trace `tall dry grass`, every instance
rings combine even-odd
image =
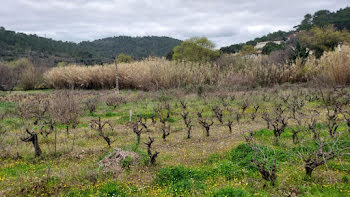
[[[336,85],[350,85],[350,47],[346,45],[344,45],[340,51],[337,50],[333,52],[325,52],[318,62],[322,75],[321,74],[322,79],[331,84]]]
[[[148,90],[155,90],[204,85],[225,87],[240,86],[248,86],[252,87],[258,85],[264,86],[288,82],[292,83],[299,82],[305,82],[315,80],[325,80],[330,83],[343,85],[350,84],[350,46],[344,46],[341,52],[335,51],[326,53],[319,60],[312,56],[305,61],[298,59],[292,64],[271,63],[267,56],[252,57],[232,56],[228,56],[220,62],[199,64],[200,63],[181,63],[158,58],[151,58],[141,61],[129,63],[122,63],[118,65],[119,82],[121,88],[126,88]],[[97,66],[82,66],[73,65],[64,67],[56,67],[44,73],[44,77],[47,87],[52,88],[69,88],[100,89],[107,89],[114,88],[115,82],[114,74],[115,70],[114,65]]]
[[[204,65],[193,63],[178,63],[158,58],[150,58],[145,60],[131,63],[124,63],[118,64],[119,83],[121,88],[133,88],[147,90],[156,90],[183,87],[189,85],[202,85],[204,84],[213,85],[217,84],[221,70],[214,64],[204,64]],[[56,67],[43,74],[45,81],[48,87],[53,88],[69,88],[104,89],[113,88],[115,83],[114,78],[115,69],[114,65],[98,66],[100,65],[86,67],[84,66],[71,65],[66,67]]]

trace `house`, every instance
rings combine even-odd
[[[276,44],[280,44],[284,41],[269,41],[265,42],[258,42],[254,48],[257,49],[261,49],[265,46],[267,45],[265,44],[269,44],[267,43],[272,42]]]

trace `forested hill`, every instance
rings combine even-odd
[[[90,42],[82,42],[78,44],[71,42],[56,41],[52,39],[36,36],[38,35],[29,35],[7,30],[0,26],[0,61],[9,61],[24,57],[29,58],[36,62],[49,66],[54,66],[59,62],[80,63],[89,65],[94,64],[111,63],[117,54],[124,53],[136,59],[140,59],[145,58],[151,55],[156,56],[166,56],[173,48],[181,43],[181,41],[173,38],[165,37],[147,36],[149,37],[133,37],[123,36],[106,38],[97,40]]]
[[[182,42],[179,40],[167,37],[158,37],[154,36],[140,37],[118,36],[120,37],[113,37],[96,40],[92,42],[81,42],[79,45],[81,48],[86,49],[91,52],[99,54],[103,57],[110,59],[115,57],[116,53],[117,54],[123,53],[131,56],[135,59],[145,58],[151,55],[154,56],[165,56],[174,49],[173,48]]]
[[[226,47],[222,47],[220,50],[225,53],[235,53],[241,50],[243,45],[256,45],[257,42],[273,41],[278,40],[284,40],[290,35],[296,32],[296,31],[309,30],[314,27],[323,27],[328,25],[332,25],[339,30],[345,29],[350,30],[350,7],[346,7],[346,8],[333,12],[326,10],[320,10],[316,12],[312,15],[313,14],[306,14],[300,24],[294,27],[297,30],[290,31],[288,32],[280,31],[268,34],[268,35],[254,39],[245,43],[235,44]]]

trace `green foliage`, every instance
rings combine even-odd
[[[123,53],[122,53],[118,55],[117,58],[117,63],[130,63],[134,61],[131,56],[127,55]]]
[[[304,63],[306,59],[309,55],[309,52],[306,47],[301,45],[300,42],[297,42],[295,49],[291,55],[290,59],[293,63],[294,62],[299,58],[301,58]]]
[[[155,180],[156,183],[161,186],[168,186],[169,189],[171,193],[175,196],[177,196],[185,194],[190,192],[194,189],[203,189],[204,185],[202,182],[204,179],[208,177],[208,173],[206,173],[206,171],[198,169],[189,169],[182,166],[179,166],[175,167],[169,167],[161,169],[158,173]]]
[[[129,157],[124,158],[126,159],[121,160],[121,166],[126,169],[129,170],[131,165],[133,164],[133,159],[132,158],[128,156]]]
[[[242,190],[240,189],[230,187],[226,187],[215,191],[211,196],[214,197],[248,197],[249,195]]]
[[[339,30],[347,29],[350,30],[350,8],[348,7],[344,9],[341,9],[335,12],[331,12],[327,10],[321,10],[314,13],[314,15],[308,14],[304,16],[304,20],[302,20],[301,24],[295,27],[298,31],[303,30],[309,30],[314,27],[324,27],[328,25],[332,24]]]
[[[7,30],[1,26],[0,31],[0,60],[9,61],[28,56],[35,60],[39,60],[46,65],[54,66],[56,64],[60,62],[77,63],[89,65],[107,63],[112,63],[116,54],[126,53],[135,59],[139,59],[148,57],[152,55],[157,56],[164,56],[176,46],[180,44],[180,40],[167,37],[157,37],[153,36],[147,37],[132,37],[124,36],[101,39],[90,42],[82,42],[78,44],[71,42],[56,41],[51,39],[40,37],[36,35],[27,35],[23,33],[18,33]]]
[[[168,167],[160,169],[160,170],[157,175],[155,180],[158,185],[162,185],[163,186],[175,184],[183,181],[192,179],[196,181],[199,181],[204,179],[208,176],[207,175],[206,173],[200,170],[194,169],[189,169],[182,166],[178,166],[174,167]]]
[[[254,47],[255,46],[249,45],[244,45],[243,44],[242,49],[240,52],[241,54],[246,55],[254,54],[256,51]]]
[[[116,196],[121,197],[128,196],[118,184],[116,181],[112,181],[103,185],[100,187],[95,187],[86,189],[78,190],[74,190],[70,192],[65,196],[70,197],[71,197],[82,196],[80,197],[87,196],[115,197]]]
[[[315,55],[317,58],[321,57],[324,51],[329,51],[334,49],[338,44],[338,43],[343,42],[350,43],[350,34],[349,32],[345,30],[341,31],[336,30],[333,26],[326,26],[322,28],[319,27],[315,27],[311,29],[311,30],[307,32],[303,32],[299,35],[301,43],[302,44],[306,46],[311,50],[315,50]]]
[[[174,55],[173,53],[172,59],[174,60],[181,61],[185,61],[202,62],[211,61],[216,59],[220,56],[220,52],[214,49],[215,46],[213,42],[209,41],[207,38],[203,37],[202,38],[194,37],[183,42],[178,46],[173,49]]]
[[[250,45],[255,46],[258,42],[277,41],[282,41],[280,40],[286,41],[288,37],[294,33],[294,31],[285,32],[283,31],[279,31],[271,33],[270,33],[267,35],[262,37],[256,38],[253,40],[246,42],[247,43],[235,44],[227,47],[223,47],[219,50],[225,53],[236,53],[242,50],[242,47],[245,45]]]
[[[270,42],[268,43],[263,47],[262,52],[264,54],[269,55],[271,52],[283,49],[284,47],[284,45],[282,44],[277,44],[273,42]]]

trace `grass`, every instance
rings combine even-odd
[[[256,122],[250,119],[254,103],[259,103],[261,108],[270,109],[279,100],[271,89],[258,89],[246,93],[237,91],[230,93],[235,95],[235,99],[224,98],[226,104],[238,112],[242,100],[249,98],[251,103],[240,123],[234,122],[232,134],[214,118],[215,123],[211,130],[211,137],[206,137],[201,127],[197,122],[196,109],[205,109],[204,117],[212,117],[211,107],[215,105],[223,105],[224,101],[217,98],[219,93],[213,92],[213,96],[199,97],[194,94],[173,91],[153,92],[144,92],[134,91],[129,93],[123,92],[130,100],[114,109],[100,102],[95,113],[85,111],[79,120],[79,125],[67,136],[64,125],[57,124],[57,152],[54,154],[54,135],[38,135],[43,155],[39,158],[34,158],[32,144],[21,142],[19,138],[26,135],[23,128],[30,122],[11,114],[2,121],[10,130],[0,139],[0,147],[4,147],[0,162],[0,196],[56,195],[63,196],[250,196],[282,196],[286,195],[309,196],[346,196],[350,194],[349,180],[350,176],[350,156],[344,156],[331,160],[325,165],[316,168],[311,178],[306,178],[302,162],[298,155],[299,145],[292,144],[291,124],[282,135],[278,145],[274,143],[273,131],[265,128],[267,123],[258,116]],[[129,120],[129,109],[133,110],[132,120],[136,120],[138,116],[150,118],[154,112],[153,107],[161,104],[165,101],[170,104],[172,113],[168,121],[173,131],[165,142],[161,137],[160,123],[153,124],[148,120],[149,131],[142,133],[140,145],[136,145],[136,136],[126,124]],[[267,165],[271,164],[275,154],[277,159],[277,181],[275,187],[263,180],[255,165],[251,163],[254,153],[241,136],[241,132],[255,131],[255,141],[268,158]],[[103,172],[98,162],[113,152],[113,147],[136,152],[140,157],[139,162],[131,164],[129,169],[117,175]],[[89,121],[98,117],[111,121],[117,125],[114,131],[108,131],[113,142],[110,148],[98,134],[90,128]],[[180,115],[182,111],[179,98],[186,100],[194,125],[191,139],[186,139],[183,121]],[[14,110],[20,99],[16,91],[7,95],[0,104],[0,112],[6,110]],[[144,143],[149,136],[156,138],[151,150],[160,152],[155,165],[149,166],[149,160]],[[313,109],[324,111],[324,106],[318,102],[307,102],[304,110]],[[321,115],[318,129],[322,131],[322,136],[326,137],[325,116]],[[346,132],[346,126],[342,121],[338,131],[344,133],[342,140],[349,141],[349,136]],[[77,91],[76,94],[83,99],[96,91]],[[46,94],[50,96],[53,92],[40,92],[20,93],[29,97],[34,94]],[[265,102],[261,96],[262,92],[270,95],[271,99]],[[234,118],[234,114],[224,111],[224,119]],[[279,89],[278,94],[293,92],[293,89]],[[301,133],[299,138],[308,139],[309,135]],[[97,92],[103,95],[105,91]],[[129,165],[127,159],[124,165]]]

